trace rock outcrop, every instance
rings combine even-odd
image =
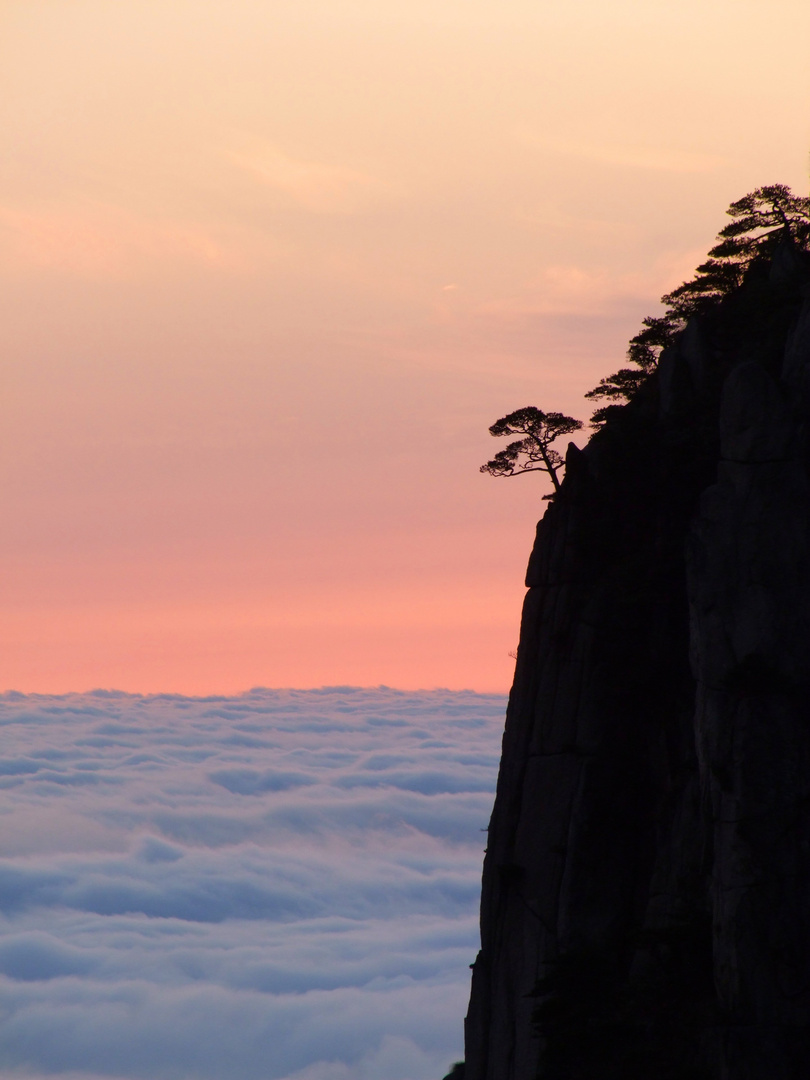
[[[618,410],[582,452],[570,446],[563,489],[540,521],[527,575],[528,590],[484,870],[481,918],[482,949],[476,961],[466,1031],[466,1080],[798,1080],[810,1074],[810,270],[799,253],[786,249],[710,313],[692,321],[630,404]]]

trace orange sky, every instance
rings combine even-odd
[[[377,684],[507,689],[517,635],[523,573],[544,488],[536,476],[506,484],[478,474],[478,466],[500,447],[485,430],[502,413],[527,403],[589,416],[581,394],[621,362],[626,342],[661,294],[689,275],[721,225],[726,204],[762,183],[785,182],[806,193],[810,124],[810,6],[803,0],[321,0],[0,0],[0,503],[1,507],[0,688],[60,692],[108,685],[132,691],[233,692],[255,685]]]

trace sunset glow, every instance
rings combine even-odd
[[[550,2],[531,0],[301,0],[287,4],[260,0],[0,0],[0,451],[3,513],[0,689],[53,693],[111,686],[131,692],[233,693],[255,686],[377,685],[505,690],[510,682],[527,559],[545,488],[536,476],[504,484],[477,472],[497,448],[486,428],[506,411],[529,404],[589,417],[582,394],[618,365],[641,319],[703,259],[731,201],[759,184],[786,183],[806,194],[810,138],[810,7],[799,0],[641,0]]]

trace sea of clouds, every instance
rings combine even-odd
[[[439,1080],[462,1051],[462,1023],[478,941],[477,914],[482,856],[495,785],[505,698],[468,692],[328,688],[308,691],[256,689],[238,697],[137,696],[106,692],[59,696],[0,694],[0,1074],[3,1078],[97,1080]]]

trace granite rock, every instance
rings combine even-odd
[[[484,867],[480,937],[466,1028],[465,1080],[798,1080],[807,1074],[810,1051],[810,504],[807,388],[810,384],[810,307],[807,264],[781,258],[777,267],[712,315],[693,322],[643,390],[579,451],[570,451],[563,489],[540,521],[529,565],[518,658],[507,714],[498,787]]]

